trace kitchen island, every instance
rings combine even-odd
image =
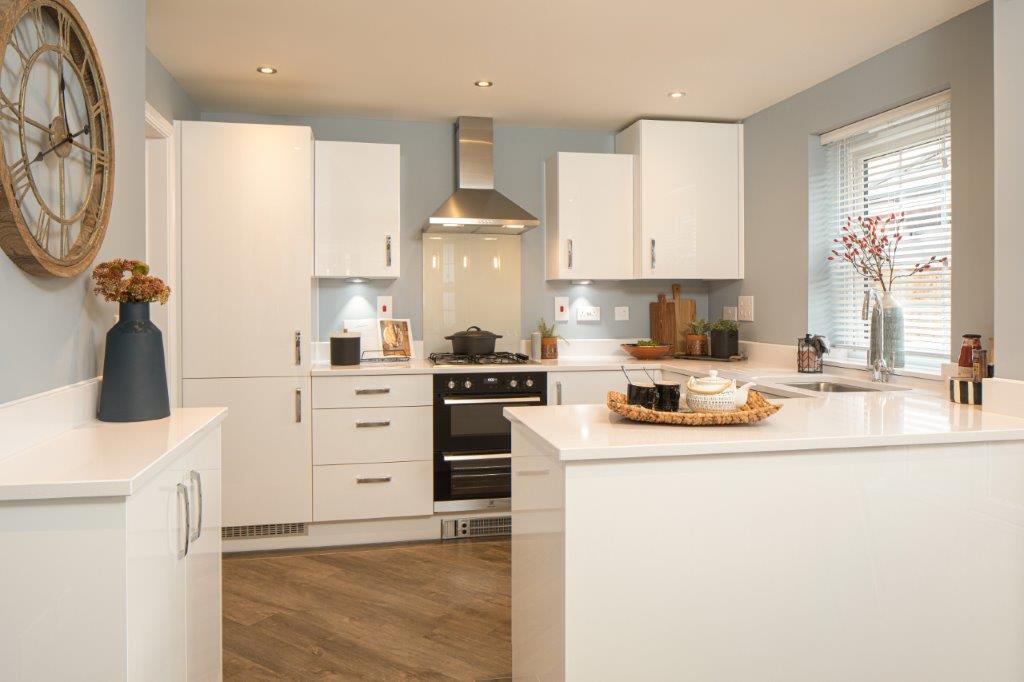
[[[840,394],[790,400],[770,420],[751,426],[689,428],[630,423],[597,404],[505,409],[512,423],[513,603],[513,657],[515,678],[547,680],[712,680],[717,681],[1024,680],[1024,420],[951,404],[938,395],[908,391]]]

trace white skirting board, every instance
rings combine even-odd
[[[0,405],[0,459],[55,437],[88,421],[95,419],[97,409],[101,376],[23,398]]]

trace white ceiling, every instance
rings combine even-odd
[[[452,121],[456,115],[490,115],[500,122],[541,126],[616,129],[642,116],[724,120],[740,120],[980,4],[983,0],[631,0],[147,0],[147,44],[203,111],[242,111],[255,113]],[[259,76],[254,68],[269,63],[280,69],[275,76]],[[489,90],[473,86],[474,81],[485,78],[496,82]],[[672,90],[686,90],[686,97],[674,101],[666,96]]]

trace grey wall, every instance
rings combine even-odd
[[[103,337],[116,312],[114,305],[103,303],[90,293],[88,272],[69,279],[34,277],[22,271],[0,252],[0,321],[0,403],[96,376]],[[137,0],[76,0],[75,4],[92,33],[109,86],[116,148],[116,167],[111,218],[97,261],[117,257],[142,258],[145,252],[144,173],[145,29],[145,3]]]
[[[200,115],[199,109],[157,58],[146,48],[145,63],[146,99],[157,111],[169,121],[180,120],[197,120]]]
[[[953,271],[952,334],[955,339],[968,330],[990,336],[993,326],[993,264],[992,7],[990,2],[972,10],[745,120],[745,225],[746,273],[745,281],[712,286],[710,302],[713,316],[725,305],[734,305],[740,293],[755,296],[755,323],[742,323],[742,337],[755,341],[791,344],[808,329],[808,225],[809,138],[948,87],[952,93]],[[1019,82],[1019,62],[1014,73]]]
[[[310,125],[317,139],[402,144],[402,198],[401,277],[393,282],[348,283],[335,280],[321,280],[319,298],[319,331],[321,338],[338,329],[345,318],[374,316],[376,295],[393,295],[394,316],[411,318],[415,338],[422,337],[422,223],[453,190],[453,127],[449,124],[345,118],[270,117],[245,114],[203,112],[203,120]],[[523,332],[527,337],[542,316],[552,322],[555,296],[569,296],[572,304],[595,305],[602,307],[602,322],[578,324],[573,320],[563,325],[559,333],[570,338],[620,338],[649,336],[648,304],[660,292],[669,292],[669,282],[627,282],[575,285],[544,282],[544,239],[540,228],[523,235]],[[556,151],[609,152],[613,151],[613,132],[531,128],[495,125],[495,182],[502,192],[541,218],[543,213],[543,161]],[[684,295],[697,299],[699,315],[707,314],[707,289],[699,282],[684,283]],[[631,314],[629,322],[614,322],[614,306],[630,305]]]
[[[1020,218],[1024,211],[1024,133],[1021,128],[1024,117],[1024,90],[1021,86],[1024,81],[1024,4],[1018,0],[995,0],[994,15],[994,131],[996,147],[995,158],[995,268],[996,372],[1001,377],[1024,380],[1024,268],[1021,257],[1024,252],[1024,233],[1021,229]]]

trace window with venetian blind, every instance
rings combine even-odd
[[[828,252],[846,219],[904,212],[903,240],[896,254],[896,271],[908,272],[931,256],[951,257],[951,152],[950,97],[947,91],[821,136],[826,169],[823,187],[825,207],[817,212],[825,224],[812,231],[812,239],[824,241],[812,247],[812,253]],[[892,293],[904,307],[907,368],[934,372],[950,355],[951,299],[951,259],[950,266],[936,268],[896,281]],[[865,293],[873,285],[846,263],[834,262],[822,271],[824,280],[816,307],[827,307],[828,330],[837,356],[853,360],[865,358],[869,343],[869,322],[862,317]]]

